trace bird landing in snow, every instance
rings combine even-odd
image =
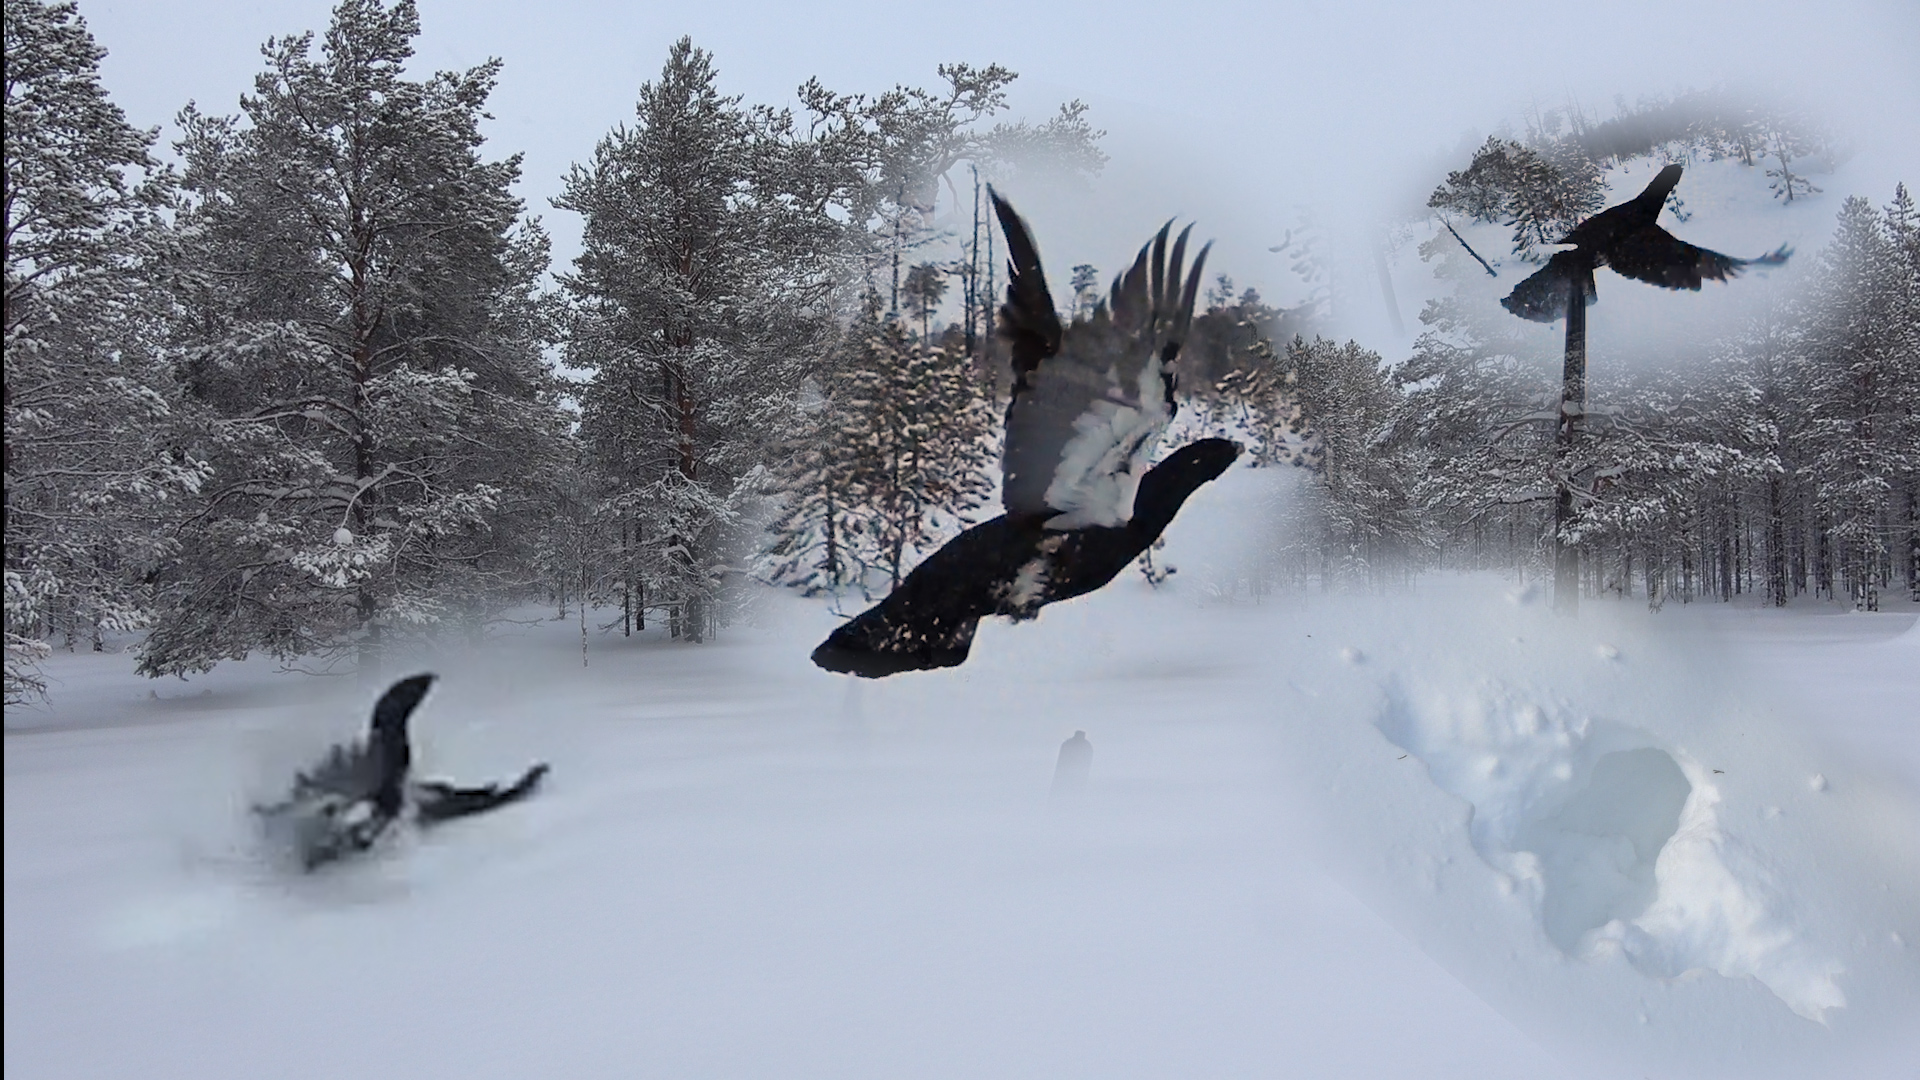
[[[282,849],[305,871],[372,848],[395,823],[408,816],[425,826],[489,810],[524,798],[537,788],[549,767],[537,763],[512,784],[460,787],[441,781],[413,781],[408,721],[435,681],[435,675],[423,674],[403,679],[388,689],[376,704],[367,740],[333,747],[320,762],[296,776],[288,797],[281,802],[254,808],[269,842]]]
[[[1185,267],[1190,226],[1173,238],[1170,221],[1146,244],[1091,317],[1061,326],[1030,232],[1010,204],[989,189],[1008,247],[1009,284],[1001,315],[1015,376],[1002,463],[1004,514],[964,532],[920,564],[884,601],[839,627],[811,656],[825,670],[871,677],[961,664],[967,658],[979,618],[994,615],[1030,620],[1047,604],[1086,594],[1105,585],[1160,536],[1191,493],[1229,468],[1241,447],[1225,439],[1202,439],[1147,467],[1176,408],[1177,359],[1189,329],[1208,248]]]

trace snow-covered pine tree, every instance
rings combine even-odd
[[[1071,320],[1090,319],[1103,298],[1101,276],[1096,267],[1090,264],[1078,264],[1072,268],[1070,282],[1072,300]]]
[[[1282,366],[1279,353],[1268,341],[1257,342],[1253,362],[1222,375],[1218,385],[1219,405],[1217,411],[1228,426],[1250,442],[1250,467],[1284,464],[1305,464],[1304,458],[1296,461],[1296,449],[1290,437],[1300,430],[1297,404],[1291,391],[1288,372]]]
[[[1565,467],[1576,479],[1577,511],[1569,537],[1585,551],[1586,591],[1627,593],[1637,564],[1653,607],[1675,594],[1683,600],[1715,593],[1725,600],[1744,590],[1743,499],[1780,471],[1774,431],[1759,399],[1762,392],[1743,357],[1712,360],[1701,367],[1663,368],[1641,374],[1610,372],[1590,386],[1593,403]]]
[[[98,82],[99,48],[72,2],[6,0],[4,11],[5,698],[9,704],[44,692],[36,664],[55,634],[99,645],[101,633],[145,625],[151,604],[144,577],[171,547],[159,521],[205,480],[206,467],[171,438],[180,408],[176,388],[159,360],[156,312],[165,308],[157,269],[165,253],[158,216],[172,182],[148,154],[155,135],[132,128]]]
[[[1894,401],[1905,403],[1895,414],[1895,444],[1904,447],[1908,456],[1903,469],[1904,489],[1896,494],[1904,513],[1905,581],[1910,600],[1920,601],[1920,459],[1920,406],[1920,210],[1905,183],[1897,185],[1892,201],[1883,209],[1889,238],[1894,250],[1899,287],[1894,290],[1889,319],[1890,344],[1899,357],[1893,371],[1902,384],[1891,396]]]
[[[1320,337],[1310,342],[1297,336],[1287,347],[1283,363],[1286,383],[1297,409],[1295,424],[1303,445],[1302,463],[1318,477],[1324,538],[1321,547],[1323,585],[1352,581],[1379,588],[1393,575],[1408,573],[1422,563],[1426,538],[1406,483],[1415,473],[1392,440],[1408,402],[1392,382],[1379,355],[1352,342],[1340,345]]]
[[[607,511],[637,536],[651,604],[666,608],[674,634],[701,642],[718,626],[723,581],[716,569],[738,561],[753,534],[750,512],[765,489],[769,471],[797,425],[800,389],[831,337],[839,226],[826,210],[844,196],[845,180],[820,145],[795,136],[790,116],[743,108],[738,98],[720,95],[712,57],[684,38],[673,47],[658,80],[641,87],[633,125],[619,127],[602,140],[589,163],[575,166],[556,205],[584,216],[584,250],[563,282],[573,302],[566,353],[570,363],[594,374],[581,391],[582,433]]]
[[[1806,366],[1798,346],[1802,334],[1790,306],[1770,304],[1720,345],[1702,377],[1706,385],[1720,390],[1703,417],[1723,432],[1722,440],[1746,454],[1748,482],[1732,495],[1759,526],[1754,538],[1762,586],[1768,605],[1779,607],[1807,588],[1804,536],[1808,526],[1809,493],[1804,463],[1806,413],[1801,395]],[[1649,548],[1662,534],[1657,530],[1638,525],[1633,530]],[[1655,567],[1647,564],[1642,571],[1651,581]]]
[[[1491,136],[1475,153],[1467,169],[1450,173],[1429,199],[1430,208],[1461,214],[1475,221],[1503,223],[1513,228],[1512,252],[1528,262],[1545,261],[1538,248],[1555,243],[1582,220],[1603,206],[1604,194],[1601,172],[1575,141],[1542,135],[1532,146]]]
[[[872,548],[871,512],[858,476],[861,418],[846,409],[853,390],[839,365],[829,365],[803,388],[800,400],[801,423],[792,435],[785,460],[774,470],[780,508],[768,529],[771,539],[766,555],[768,579],[778,584],[796,586],[809,595],[838,592],[843,586],[864,581]]]
[[[1436,261],[1435,276],[1453,282],[1453,293],[1428,301],[1419,318],[1427,328],[1415,341],[1412,357],[1394,368],[1394,380],[1407,395],[1407,409],[1394,440],[1409,453],[1414,499],[1425,521],[1441,537],[1441,565],[1462,568],[1536,568],[1541,564],[1555,489],[1549,470],[1550,439],[1558,401],[1559,339],[1506,315],[1496,304],[1501,280],[1488,278],[1476,259],[1443,230],[1421,246],[1422,258]]]
[[[982,176],[1004,180],[1024,175],[1049,175],[1082,179],[1097,174],[1107,160],[1096,144],[1105,134],[1089,125],[1085,104],[1071,100],[1044,122],[990,120],[1007,109],[1007,89],[1019,76],[1002,66],[953,63],[935,69],[944,86],[932,89],[900,85],[872,97],[837,94],[813,79],[799,89],[799,97],[824,157],[846,170],[851,180],[838,211],[854,227],[848,238],[864,266],[867,283],[880,291],[891,315],[901,312],[909,257],[937,236],[935,210],[943,185],[957,205],[967,203],[950,174],[964,163],[972,165],[976,185]],[[988,332],[971,335],[975,348],[992,348],[992,308],[998,301],[991,288],[993,229],[982,227],[980,191],[973,194],[973,241],[966,250],[963,335],[982,325]]]
[[[1790,204],[1795,198],[1820,193],[1822,189],[1812,183],[1805,174],[1806,166],[1797,164],[1799,159],[1811,156],[1819,143],[1806,134],[1801,127],[1777,122],[1765,126],[1763,137],[1764,153],[1773,159],[1774,165],[1764,170],[1775,196]]]
[[[1920,426],[1914,419],[1920,403],[1920,350],[1915,350],[1913,265],[1910,202],[1883,218],[1867,199],[1853,196],[1844,203],[1832,244],[1820,254],[1806,300],[1810,455],[1806,464],[1813,478],[1815,507],[1835,548],[1833,559],[1822,568],[1856,605],[1877,611],[1880,592],[1892,579],[1894,544],[1898,516],[1909,516],[1896,499],[1903,489],[1909,492],[1920,467]]]
[[[919,329],[919,339],[923,342],[932,343],[932,321],[946,292],[945,273],[937,263],[927,262],[916,265],[909,270],[902,285],[902,304],[905,313]]]
[[[1208,406],[1222,406],[1230,412],[1235,408],[1227,389],[1230,379],[1245,393],[1263,378],[1276,372],[1281,351],[1275,344],[1315,333],[1317,305],[1310,300],[1292,308],[1273,308],[1253,287],[1236,292],[1232,280],[1222,273],[1207,291],[1207,310],[1197,313],[1180,358],[1179,384],[1182,394],[1207,399]],[[1253,448],[1262,461],[1279,454],[1279,447]],[[1257,390],[1245,403],[1252,408],[1260,408]],[[1224,429],[1209,433],[1225,434]]]
[[[413,0],[341,0],[322,40],[308,33],[267,42],[265,67],[237,118],[183,112],[186,205],[178,218],[186,259],[176,336],[184,379],[216,417],[201,444],[219,471],[200,510],[183,525],[183,554],[165,578],[159,624],[145,646],[142,669],[153,674],[198,670],[257,649],[285,658],[357,651],[363,678],[377,674],[384,635],[432,628],[450,616],[471,617],[507,600],[530,575],[534,539],[547,516],[541,486],[561,459],[565,428],[542,352],[550,320],[537,284],[548,260],[545,236],[512,193],[520,159],[484,160],[480,125],[500,64],[407,79],[419,22]]]
[[[883,317],[872,303],[850,332],[842,369],[844,418],[832,435],[850,443],[850,489],[866,520],[860,534],[871,546],[865,561],[886,572],[895,586],[921,557],[960,531],[991,493],[992,450],[989,439],[994,423],[990,404],[980,394],[970,363],[960,350],[914,340],[897,321]]]

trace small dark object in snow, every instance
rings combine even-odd
[[[1159,538],[1190,494],[1225,471],[1241,451],[1229,439],[1204,439],[1183,447],[1149,470],[1146,465],[1175,410],[1175,362],[1189,328],[1207,249],[1182,274],[1190,226],[1169,244],[1171,222],[1150,241],[1091,316],[1062,329],[1048,290],[1035,245],[1024,223],[1005,200],[991,194],[1009,249],[1009,286],[1001,312],[1015,376],[1002,464],[1004,515],[967,530],[922,562],[885,600],[837,629],[811,656],[825,670],[870,677],[959,665],[966,660],[979,619],[992,615],[1031,620],[1045,605],[1102,588]]]
[[[1656,224],[1663,205],[1682,175],[1683,167],[1675,163],[1664,168],[1639,196],[1587,218],[1559,242],[1574,245],[1573,250],[1555,253],[1544,267],[1523,281],[1501,303],[1512,314],[1533,321],[1550,323],[1566,317],[1572,290],[1579,287],[1589,307],[1597,298],[1593,271],[1604,265],[1629,278],[1670,289],[1699,291],[1704,280],[1727,281],[1749,265],[1772,266],[1784,264],[1792,252],[1786,246],[1754,260],[1730,257],[1680,241]]]
[[[442,781],[412,781],[407,721],[436,678],[428,673],[402,680],[389,688],[376,705],[366,741],[334,745],[316,765],[296,775],[287,800],[255,809],[270,840],[285,848],[305,871],[371,848],[386,831],[408,813],[423,826],[492,809],[531,795],[549,770],[545,763],[536,764],[511,785],[490,784],[465,789]]]
[[[1051,796],[1056,799],[1075,796],[1083,790],[1089,777],[1093,750],[1083,731],[1076,731],[1073,736],[1061,744],[1051,789]]]

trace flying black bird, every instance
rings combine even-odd
[[[1044,605],[1089,593],[1105,585],[1160,536],[1189,495],[1230,466],[1241,448],[1227,439],[1204,439],[1183,447],[1149,470],[1146,465],[1175,410],[1175,361],[1189,328],[1208,247],[1182,275],[1190,226],[1169,244],[1170,222],[1148,243],[1091,317],[1062,328],[1047,287],[1037,250],[1025,224],[1006,201],[989,191],[1009,247],[1009,284],[1001,315],[1016,378],[1005,424],[1003,515],[967,530],[922,562],[884,601],[839,627],[811,656],[823,669],[869,677],[957,665],[966,660],[979,619],[993,614],[1031,620]]]
[[[1581,288],[1588,306],[1597,300],[1593,270],[1604,265],[1629,278],[1668,288],[1698,291],[1704,280],[1724,281],[1738,275],[1746,265],[1782,265],[1791,253],[1786,246],[1757,259],[1733,258],[1680,241],[1657,225],[1658,214],[1682,175],[1683,167],[1674,163],[1664,168],[1638,197],[1600,212],[1580,223],[1559,242],[1574,245],[1572,250],[1555,253],[1543,268],[1520,283],[1501,303],[1513,315],[1539,322],[1552,322],[1566,316],[1571,289]]]
[[[318,764],[296,776],[288,800],[256,809],[269,836],[287,849],[306,871],[370,847],[395,822],[408,813],[423,826],[488,810],[524,798],[538,786],[549,767],[538,763],[511,785],[490,784],[465,789],[442,781],[412,781],[407,721],[436,678],[424,673],[395,683],[376,704],[367,740],[333,747]]]

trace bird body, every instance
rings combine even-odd
[[[991,195],[1008,244],[1010,277],[1001,323],[1010,342],[1015,378],[1002,463],[1004,515],[966,530],[916,567],[884,601],[837,629],[813,654],[814,663],[828,670],[871,677],[964,663],[980,618],[998,614],[1018,621],[1033,618],[1047,604],[1089,593],[1105,585],[1157,539],[1192,492],[1227,469],[1241,449],[1224,438],[1200,440],[1147,467],[1174,410],[1175,363],[1189,325],[1207,250],[1202,248],[1189,271],[1184,268],[1189,229],[1170,241],[1171,222],[1150,241],[1091,318],[1062,327],[1046,286],[1036,247],[1022,220],[996,192]]]
[[[1083,730],[1076,730],[1071,738],[1063,742],[1058,755],[1051,792],[1051,798],[1059,799],[1077,796],[1085,787],[1090,774],[1093,749]]]
[[[1552,322],[1566,316],[1573,289],[1581,289],[1589,306],[1598,300],[1593,271],[1604,266],[1630,278],[1666,288],[1698,291],[1706,280],[1727,281],[1751,265],[1770,266],[1784,264],[1791,251],[1784,247],[1757,259],[1733,258],[1681,241],[1657,225],[1658,216],[1683,173],[1681,164],[1667,165],[1638,196],[1583,220],[1560,241],[1573,249],[1555,253],[1543,268],[1520,283],[1501,303],[1512,314],[1536,322]]]
[[[997,615],[1020,621],[1034,618],[1045,605],[1090,593],[1106,585],[1157,539],[1191,492],[1226,470],[1241,449],[1226,439],[1204,439],[1179,449],[1142,478],[1132,517],[1125,525],[1051,529],[1045,517],[1002,515],[963,532],[915,568],[885,600],[836,629],[813,653],[812,660],[826,670],[870,677],[958,665],[966,660],[980,618]]]

